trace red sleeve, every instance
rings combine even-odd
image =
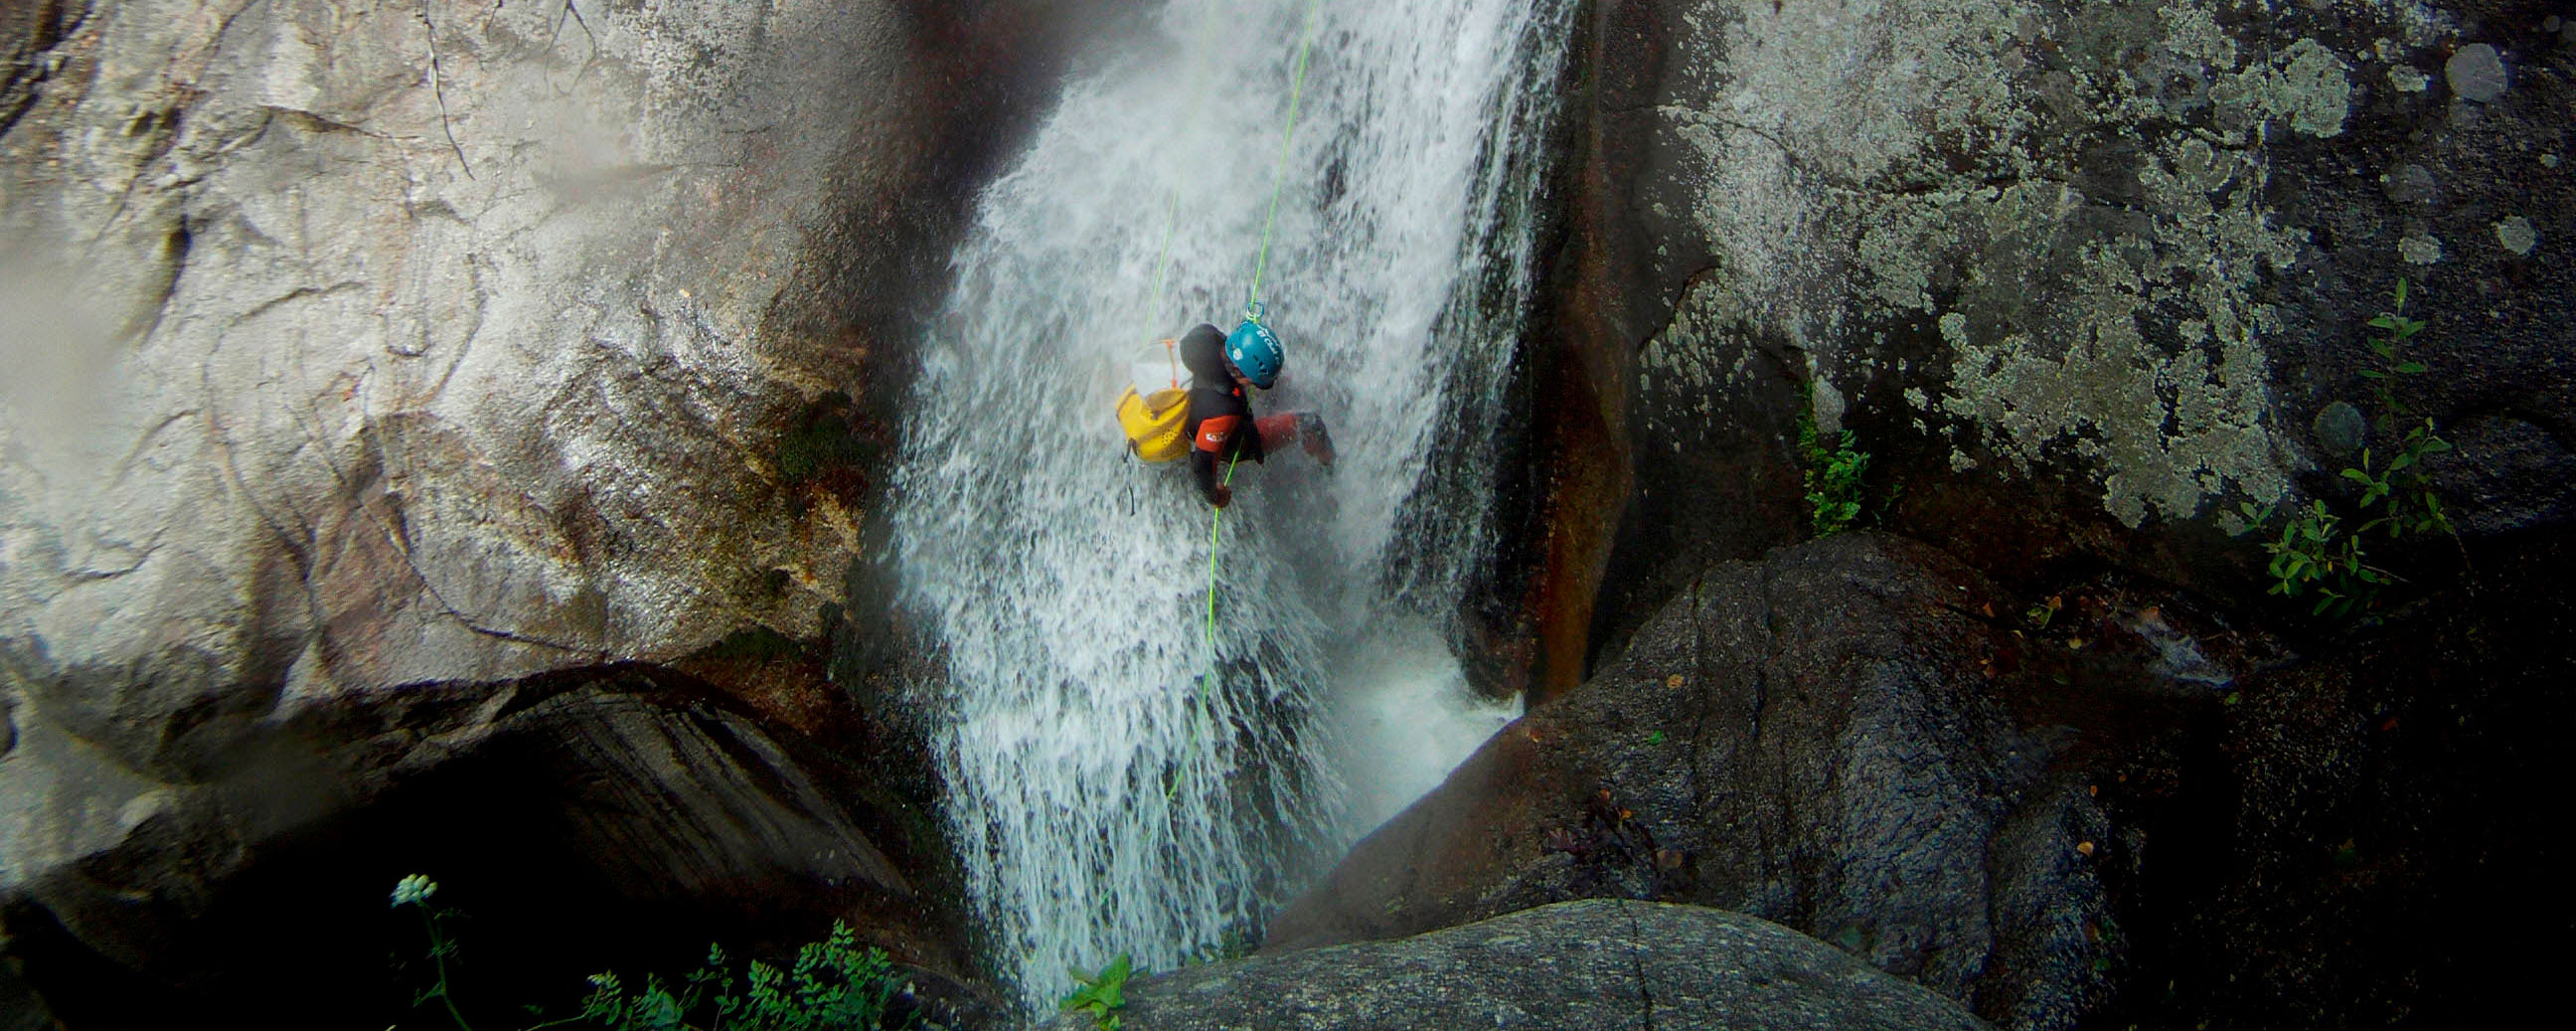
[[[1242,417],[1235,415],[1210,416],[1202,421],[1194,444],[1197,449],[1215,454],[1221,453],[1242,422]]]

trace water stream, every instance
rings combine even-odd
[[[1078,74],[1019,166],[990,187],[956,260],[956,287],[928,340],[896,480],[895,541],[904,603],[928,627],[947,677],[936,748],[975,906],[1003,970],[1035,1005],[1066,988],[1066,966],[1095,967],[1122,950],[1160,969],[1257,922],[1351,841],[1434,783],[1512,711],[1469,694],[1441,627],[1486,552],[1502,396],[1533,278],[1531,221],[1572,0],[1321,0],[1302,116],[1290,147],[1263,300],[1290,350],[1286,374],[1255,410],[1317,409],[1329,419],[1341,462],[1326,472],[1295,452],[1240,470],[1215,554],[1215,636],[1206,635],[1211,519],[1182,465],[1146,466],[1127,458],[1110,410],[1138,345],[1239,317],[1269,205],[1306,0],[1171,0],[1142,40]],[[1154,271],[1168,239],[1169,286],[1156,297]]]

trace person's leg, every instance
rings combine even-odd
[[[1299,411],[1277,414],[1257,420],[1255,424],[1264,451],[1274,451],[1292,443],[1302,443],[1306,453],[1321,465],[1330,466],[1334,460],[1334,452],[1322,418],[1314,412]]]
[[[1302,416],[1300,436],[1305,452],[1319,464],[1328,468],[1334,464],[1335,452],[1324,421],[1320,414],[1306,411]]]
[[[1254,422],[1264,452],[1277,451],[1298,440],[1304,413],[1288,412],[1261,418]]]

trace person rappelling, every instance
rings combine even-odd
[[[1159,355],[1151,351],[1136,367],[1138,383],[1121,398],[1118,411],[1132,452],[1147,461],[1171,461],[1187,454],[1199,493],[1220,510],[1231,502],[1230,478],[1233,466],[1242,461],[1262,463],[1270,451],[1297,444],[1320,465],[1330,468],[1335,458],[1326,424],[1318,413],[1301,410],[1255,418],[1248,398],[1251,391],[1271,388],[1284,366],[1284,351],[1276,334],[1260,320],[1257,305],[1231,335],[1203,323],[1175,341],[1164,341]],[[1166,382],[1159,370],[1168,364],[1170,376]]]
[[[1220,469],[1245,460],[1261,463],[1268,452],[1297,442],[1318,465],[1332,467],[1334,453],[1323,418],[1312,410],[1287,412],[1256,419],[1251,410],[1247,391],[1270,389],[1284,365],[1284,352],[1276,335],[1259,321],[1246,320],[1231,334],[1221,334],[1213,325],[1201,324],[1189,332],[1180,343],[1181,359],[1194,376],[1186,433],[1192,443],[1190,459],[1194,479],[1203,497],[1216,508],[1226,508],[1233,495]]]
[[[1247,296],[1245,317],[1230,335],[1202,323],[1179,340],[1163,340],[1159,364],[1153,351],[1133,366],[1134,382],[1117,403],[1117,413],[1132,453],[1148,462],[1172,461],[1188,453],[1198,489],[1219,513],[1231,502],[1230,480],[1235,465],[1245,459],[1261,463],[1270,449],[1297,442],[1323,467],[1332,467],[1334,452],[1321,417],[1305,410],[1254,419],[1248,401],[1248,391],[1269,389],[1285,361],[1278,337],[1263,321],[1262,290],[1303,93],[1321,0],[1310,0],[1293,70],[1279,160]],[[1158,256],[1151,297],[1162,298],[1171,238],[1178,226],[1179,192],[1173,191],[1167,208],[1162,256]],[[1215,520],[1211,522],[1209,632],[1213,642]],[[1191,385],[1184,390],[1179,374],[1184,365],[1191,374]],[[1168,368],[1168,378],[1158,374],[1157,367]]]

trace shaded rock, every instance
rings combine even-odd
[[[1977,1028],[1984,1026],[1952,1003],[1776,924],[1736,914],[1691,906],[1599,900],[1546,906],[1401,940],[1320,948],[1196,967],[1132,982],[1120,1018],[1128,1031],[1270,1031],[1342,1029],[1428,1030],[1477,1027],[1579,1031],[1710,1029]],[[1092,1025],[1088,1017],[1064,1016],[1048,1026],[1059,1031],[1082,1031]]]
[[[2548,1001],[2556,955],[2527,943],[2569,925],[2572,907],[2558,885],[2569,860],[2566,837],[2546,814],[2564,805],[2560,769],[2566,729],[2576,717],[2576,592],[2567,591],[2565,570],[2576,567],[2576,536],[2565,527],[2471,543],[2471,581],[2426,598],[2326,655],[2243,677],[2231,700],[2177,752],[2138,752],[2119,776],[2101,781],[2103,808],[2143,844],[2144,861],[2112,879],[2131,946],[2119,998],[2098,1017],[2103,1027],[2258,1029],[2507,1024]]]
[[[2210,700],[2230,676],[2152,609],[2121,617],[2136,652],[2106,672],[2042,666],[2043,652],[2089,659],[2112,645],[2087,628],[2075,654],[2009,630],[2018,608],[1958,562],[1918,544],[1870,535],[1840,535],[1708,570],[1641,630],[1623,654],[1586,684],[1507,727],[1429,796],[1365,839],[1323,884],[1292,904],[1268,929],[1267,950],[1397,937],[1564,899],[1605,896],[1692,902],[1779,920],[2014,1027],[2065,1027],[2106,998],[2123,945],[2097,868],[2112,859],[2116,835],[2077,772],[2116,735],[2171,723],[2170,704]]]
[[[57,1026],[55,1019],[34,987],[24,979],[17,960],[9,957],[0,957],[0,1029],[7,1031],[46,1031]]]
[[[859,766],[800,737],[773,735],[703,682],[647,667],[620,667],[493,684],[428,685],[335,700],[262,725],[204,781],[171,783],[110,764],[100,750],[39,720],[5,762],[0,792],[13,814],[12,850],[29,876],[0,900],[14,957],[73,1026],[148,1026],[191,1013],[261,1012],[289,1022],[346,1023],[362,1014],[400,1015],[413,985],[387,985],[386,957],[420,954],[415,916],[386,912],[384,895],[401,875],[425,872],[443,884],[440,901],[468,914],[468,1005],[511,1014],[520,1002],[564,1002],[597,969],[691,970],[710,939],[750,955],[817,937],[835,916],[933,981],[968,969],[957,928],[903,871],[937,869],[937,840],[906,832],[923,818],[864,800],[888,796]],[[48,859],[41,831],[77,824],[64,807],[99,807],[124,830],[117,847]],[[279,967],[297,970],[297,992],[274,990]]]
[[[2382,176],[2384,191],[2391,200],[2407,204],[2425,204],[2434,201],[2438,194],[2436,181],[2432,173],[2422,166],[2410,163],[2399,165]]]
[[[2434,486],[2445,505],[2456,513],[2454,523],[2463,534],[2492,535],[2518,528],[2544,526],[2576,517],[2576,453],[2543,426],[2506,415],[2482,415],[2463,420],[2443,431],[2456,450],[2435,463]]]

